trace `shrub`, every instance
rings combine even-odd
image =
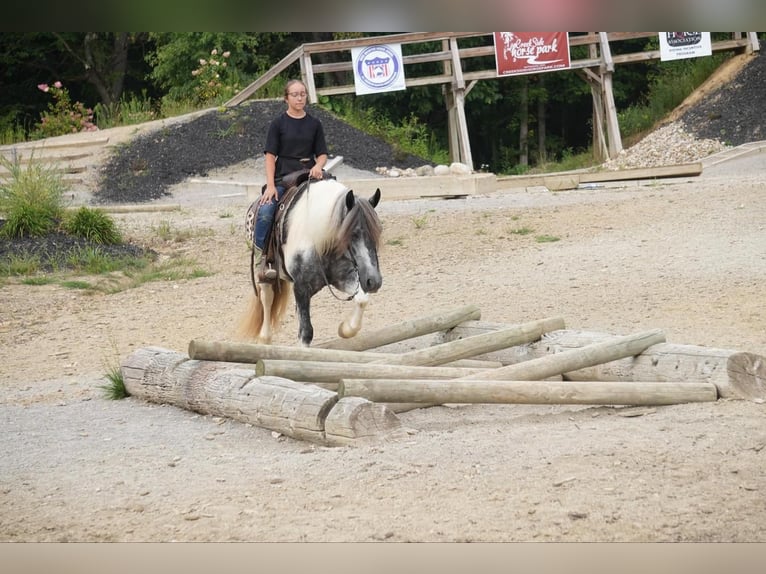
[[[54,168],[30,160],[26,166],[22,166],[19,158],[12,162],[4,157],[0,157],[0,163],[9,171],[9,177],[0,187],[0,212],[6,215],[6,221],[0,232],[7,237],[29,237],[45,235],[57,227],[63,215],[62,195],[66,188],[66,184]]]
[[[76,212],[65,219],[64,226],[65,231],[71,235],[86,239],[93,243],[100,244],[120,244],[122,240],[121,236],[114,222],[108,214],[101,210],[82,206]]]
[[[41,119],[32,134],[32,138],[44,138],[86,131],[94,131],[99,128],[93,123],[93,110],[84,106],[81,102],[71,102],[68,90],[58,81],[51,86],[47,84],[39,84],[37,88],[44,92],[52,94],[54,102],[49,103],[47,111],[41,113]]]

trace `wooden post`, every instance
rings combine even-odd
[[[612,57],[607,34],[606,32],[599,32],[600,47],[603,65],[601,75],[607,128],[609,157],[612,158],[616,157],[623,149],[612,85],[612,76],[614,72],[614,63]]]
[[[435,365],[447,363],[481,354],[530,342],[538,339],[546,332],[563,328],[564,320],[560,317],[553,317],[517,325],[513,325],[493,333],[487,333],[434,346],[416,350],[385,359],[386,364],[413,365]]]
[[[193,360],[182,354],[157,347],[139,349],[128,356],[120,367],[127,392],[131,395],[152,402],[170,404],[200,413],[226,417],[276,431],[293,438],[330,445],[340,445],[389,438],[398,434],[401,429],[401,423],[393,412],[387,412],[383,406],[360,400],[339,401],[337,393],[312,385],[307,385],[279,377],[256,377],[253,371],[234,364]],[[332,418],[331,431],[327,432],[326,423],[327,418]],[[333,429],[343,429],[341,436],[335,437]]]
[[[323,348],[362,351],[384,346],[389,344],[451,328],[465,321],[480,319],[481,313],[479,308],[475,305],[467,305],[451,311],[427,315],[377,330],[359,334],[349,339],[337,338],[313,345],[317,348]]]
[[[255,363],[261,359],[273,359],[299,361],[323,361],[357,363],[364,363],[376,361],[386,362],[395,360],[400,355],[391,353],[381,353],[369,351],[350,351],[309,347],[299,347],[218,341],[211,342],[198,340],[192,340],[189,345],[188,354],[192,359],[241,363]],[[494,368],[500,366],[500,362],[466,359],[445,364],[444,366],[476,368]]]
[[[473,164],[464,106],[465,98],[465,91],[466,87],[462,71],[457,40],[456,38],[450,38],[450,45],[454,78],[453,89],[458,128],[460,157],[458,160],[467,165],[470,170],[473,171]]]
[[[509,380],[540,380],[578,369],[604,363],[618,359],[638,355],[648,347],[665,341],[665,337],[661,330],[652,330],[622,337],[615,337],[577,349],[570,350],[491,370],[481,374],[467,376],[462,379]]]
[[[665,405],[692,402],[717,401],[717,392],[714,385],[706,383],[670,383],[656,382],[606,383],[598,381],[580,382],[550,381],[448,380],[343,379],[338,393],[344,397],[362,397],[374,402],[443,404],[448,403],[558,404],[643,405]]]

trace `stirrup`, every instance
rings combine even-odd
[[[277,277],[277,270],[272,267],[270,263],[267,263],[267,267],[261,269],[258,274],[258,279],[262,282],[273,282]]]

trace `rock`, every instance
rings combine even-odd
[[[452,162],[449,168],[449,172],[456,175],[466,175],[471,173],[470,168],[465,164],[458,162]]]
[[[449,175],[450,173],[450,169],[447,165],[439,164],[441,165],[437,165],[434,169],[434,175],[438,176]]]
[[[424,165],[415,169],[415,175],[420,176],[429,176],[434,175],[434,167],[430,165]]]

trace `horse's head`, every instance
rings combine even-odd
[[[357,197],[351,189],[345,194],[345,201],[347,213],[339,234],[344,237],[348,251],[354,261],[358,274],[361,289],[367,293],[373,293],[378,291],[382,284],[382,276],[379,268],[378,251],[382,229],[382,225],[375,209],[380,200],[381,194],[378,188],[369,199]]]

